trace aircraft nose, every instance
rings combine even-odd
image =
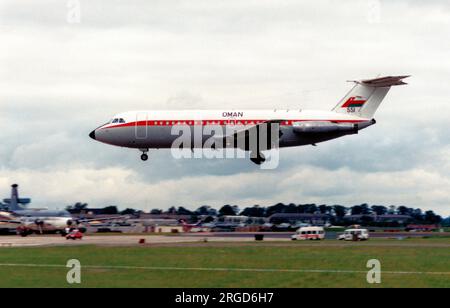
[[[95,140],[96,139],[95,134],[95,130],[94,130],[89,134],[89,138],[90,137]]]

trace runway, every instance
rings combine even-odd
[[[204,234],[156,235],[87,235],[81,240],[67,240],[63,237],[56,235],[35,235],[27,237],[11,236],[4,236],[0,237],[0,248],[13,247],[32,247],[65,246],[86,245],[109,246],[175,246],[179,247],[216,246],[244,246],[248,245],[271,246],[288,246],[296,245],[305,247],[312,246],[342,247],[356,245],[361,246],[412,247],[416,247],[417,243],[400,240],[375,239],[364,242],[345,242],[334,240],[327,240],[318,242],[314,241],[291,241],[286,234],[273,233],[266,235],[263,241],[254,241],[254,234],[240,234],[240,236],[226,236],[222,234],[202,233]],[[420,243],[420,246],[435,247],[450,247],[450,240],[436,243],[432,241]],[[144,243],[140,243],[143,239]]]
[[[265,239],[290,239],[295,232],[211,232],[207,233],[183,233],[180,235],[184,236],[184,235],[196,237],[200,236],[201,237],[216,238],[214,237],[237,238],[244,238],[253,239],[256,234],[263,234]],[[414,232],[370,232],[370,237],[373,238],[413,238],[450,236],[450,232],[436,233]],[[337,238],[338,234],[342,234],[342,232],[331,231],[327,231],[324,237],[328,240],[334,240]]]
[[[237,242],[248,242],[250,238],[246,237],[235,238],[231,239],[226,237],[211,237],[195,235],[196,236],[184,235],[102,235],[87,235],[81,240],[66,240],[65,238],[58,235],[34,235],[26,237],[14,236],[0,236],[0,247],[34,247],[41,246],[90,245],[114,246],[133,245],[138,245],[141,240],[145,240],[145,245],[160,244],[173,244],[203,242],[205,242],[205,237],[207,242],[224,242],[228,241]],[[267,239],[272,241],[277,239]]]

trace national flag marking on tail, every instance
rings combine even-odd
[[[360,96],[353,96],[355,97],[350,97],[341,107],[341,108],[358,107],[362,107],[367,100]]]

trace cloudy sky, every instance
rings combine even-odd
[[[205,203],[217,207],[224,204],[255,205],[270,205],[276,202],[321,203],[350,205],[363,203],[420,207],[434,210],[443,215],[450,215],[450,58],[450,6],[447,1],[364,1],[229,0],[225,1],[109,0],[0,0],[0,196],[8,196],[10,183],[20,183],[22,195],[31,197],[35,207],[60,208],[80,200],[96,207],[114,204],[145,209],[183,206],[193,209]],[[149,162],[140,162],[139,151],[112,147],[92,141],[87,134],[116,113],[136,109],[167,109],[274,108],[331,109],[350,87],[346,80],[372,77],[382,74],[411,74],[409,85],[392,89],[376,114],[377,124],[355,135],[310,147],[282,149],[279,169],[263,170],[245,160],[174,160],[168,151],[151,151]]]

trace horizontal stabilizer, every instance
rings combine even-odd
[[[407,84],[401,79],[403,79],[411,76],[408,75],[405,75],[401,76],[389,76],[371,79],[364,80],[360,81],[360,83],[368,86],[375,87],[388,87],[398,85],[403,85]]]
[[[31,203],[31,199],[29,198],[20,198],[15,201],[19,204],[23,204],[23,205]],[[12,200],[11,198],[5,198],[7,199],[3,199],[3,202],[7,204],[11,204]]]

